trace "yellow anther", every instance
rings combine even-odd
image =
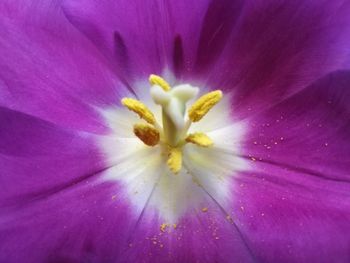
[[[188,112],[189,118],[192,122],[196,122],[200,120],[206,115],[208,111],[220,101],[222,97],[222,93],[220,90],[216,90],[208,93],[199,98],[191,107]]]
[[[160,139],[160,134],[158,130],[152,126],[147,124],[135,124],[134,127],[134,134],[145,144],[149,146],[153,146],[157,145]]]
[[[167,164],[169,168],[172,172],[176,174],[181,170],[182,164],[182,152],[180,148],[174,148],[170,147],[169,150],[169,154]]]
[[[197,133],[190,134],[185,138],[186,142],[192,143],[202,147],[209,147],[213,145],[213,141],[205,134],[200,132],[195,132]]]
[[[146,105],[139,101],[131,98],[123,98],[121,101],[123,105],[129,109],[130,110],[138,114],[140,118],[144,119],[147,122],[153,125],[156,123],[156,120],[152,112],[148,109]]]
[[[151,85],[158,85],[165,91],[169,91],[171,88],[171,86],[161,77],[157,75],[151,74],[149,78],[149,81]]]

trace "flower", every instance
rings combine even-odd
[[[50,1],[4,0],[0,4],[1,19],[0,48],[0,181],[2,188],[0,195],[0,262],[319,262],[349,262],[350,233],[349,134],[350,93],[349,89],[350,1],[330,1],[216,0],[188,1],[114,0],[98,1],[54,0]]]

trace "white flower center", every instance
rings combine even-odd
[[[246,164],[239,156],[239,143],[244,131],[244,123],[232,123],[230,116],[230,101],[228,95],[222,99],[221,91],[212,91],[202,96],[187,109],[187,104],[196,97],[200,90],[188,84],[179,85],[172,88],[166,81],[158,76],[150,75],[151,89],[147,96],[140,89],[140,101],[132,98],[124,98],[121,103],[130,111],[120,108],[103,111],[108,123],[113,131],[112,135],[102,138],[101,145],[112,167],[106,173],[105,179],[121,182],[124,187],[123,199],[127,198],[134,206],[137,214],[147,206],[158,213],[165,223],[177,223],[180,217],[187,212],[195,210],[201,213],[210,209],[210,202],[214,201],[224,207],[232,201],[231,178],[239,170],[244,169]],[[137,114],[141,119],[137,119]]]

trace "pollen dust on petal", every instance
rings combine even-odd
[[[164,223],[160,225],[160,231],[164,233],[167,232],[171,232],[169,231],[165,231],[168,229],[170,230],[172,226],[173,229],[176,229],[177,228],[177,224],[172,224]]]
[[[160,225],[160,230],[161,232],[165,232],[167,227],[168,227],[168,224],[164,223]]]

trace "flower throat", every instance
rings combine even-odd
[[[164,79],[156,75],[150,75],[149,80],[151,87],[150,93],[154,103],[161,106],[162,110],[162,127],[157,121],[154,115],[145,104],[137,100],[130,98],[123,98],[121,101],[125,107],[139,115],[144,122],[135,124],[133,128],[134,134],[146,145],[152,147],[158,145],[164,146],[167,154],[167,164],[170,170],[176,175],[181,169],[182,165],[182,148],[187,143],[192,143],[200,147],[211,147],[214,142],[205,134],[201,132],[188,133],[189,128],[193,122],[198,122],[207,114],[209,110],[221,100],[223,93],[219,90],[212,91],[200,97],[188,110],[186,116],[186,103],[197,96],[199,89],[188,84],[179,85],[172,88]]]

